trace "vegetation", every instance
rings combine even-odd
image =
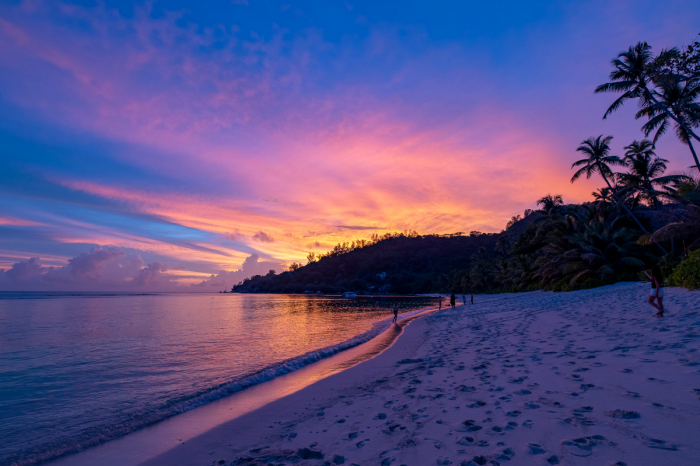
[[[688,257],[679,263],[674,269],[670,279],[671,284],[675,286],[681,286],[690,289],[700,289],[700,249],[691,252]]]
[[[583,177],[601,176],[605,186],[594,192],[592,202],[565,205],[561,195],[546,195],[536,201],[541,210],[528,210],[511,218],[503,232],[496,234],[419,235],[415,232],[394,233],[340,244],[326,254],[309,253],[306,265],[292,263],[288,272],[252,277],[233,287],[234,292],[330,292],[357,291],[370,293],[484,292],[544,290],[565,291],[643,278],[641,271],[659,262],[671,284],[700,289],[700,165],[694,145],[698,142],[697,128],[700,124],[700,41],[681,49],[673,48],[653,57],[650,45],[641,42],[614,58],[610,82],[596,87],[595,92],[621,93],[604,114],[605,118],[629,100],[637,100],[639,107],[636,118],[646,120],[641,129],[647,137],[653,133],[653,138],[630,142],[623,157],[611,154],[610,143],[614,137],[602,135],[584,140],[576,150],[585,156],[572,164],[572,183]],[[655,143],[671,127],[691,152],[697,174],[666,174],[668,161],[656,154]]]
[[[597,87],[594,92],[619,92],[623,94],[612,103],[604,115],[605,118],[620,107],[628,100],[638,100],[639,110],[636,115],[637,119],[647,118],[647,122],[641,127],[646,136],[655,131],[654,143],[666,132],[669,126],[673,126],[679,140],[689,146],[696,168],[700,171],[700,161],[694,148],[693,139],[700,142],[700,138],[694,130],[700,122],[700,105],[697,101],[700,90],[700,41],[696,41],[683,49],[674,48],[663,51],[655,57],[651,54],[652,47],[645,42],[641,42],[621,53],[612,61],[613,70],[610,74],[610,82]]]
[[[411,233],[398,233],[381,236],[354,247],[339,245],[327,254],[310,256],[305,266],[276,275],[256,276],[246,280],[233,287],[232,291],[245,292],[268,292],[301,293],[307,292],[340,293],[346,291],[354,291],[368,293],[428,293],[437,290],[457,289],[464,274],[468,273],[470,258],[481,250],[493,251],[498,235],[473,232],[468,236],[460,234],[446,235],[419,235]]]

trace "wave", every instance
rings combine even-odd
[[[368,341],[385,331],[391,326],[391,317],[374,323],[370,330],[340,343],[306,353],[266,367],[255,372],[243,375],[204,390],[173,399],[153,410],[132,414],[128,420],[111,425],[95,427],[83,432],[78,436],[43,444],[15,453],[8,457],[0,459],[0,466],[30,466],[46,462],[84,450],[123,436],[166,419],[231,395],[245,389],[276,378],[348,349],[352,348]],[[417,314],[428,308],[424,308],[399,314],[399,321]]]

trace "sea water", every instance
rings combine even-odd
[[[402,313],[434,305],[434,299],[417,297],[374,297],[350,299],[323,296],[173,293],[168,294],[32,293],[0,293],[0,465],[37,463],[96,445],[299,368],[370,339],[389,327],[393,301],[399,301]]]

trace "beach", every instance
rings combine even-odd
[[[696,431],[700,425],[700,293],[678,288],[666,289],[666,317],[658,319],[646,303],[648,283],[623,283],[594,289],[565,293],[540,292],[477,296],[474,304],[448,309],[412,321],[393,345],[377,356],[215,428],[148,461],[147,465],[268,464],[446,465],[525,464],[626,465],[695,465],[700,454]]]

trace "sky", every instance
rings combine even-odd
[[[603,121],[602,115],[615,96],[592,91],[607,79],[612,57],[639,41],[648,41],[656,50],[691,43],[700,31],[700,9],[695,1],[506,1],[484,2],[270,1],[238,0],[125,2],[101,1],[22,0],[0,2],[0,290],[156,290],[219,291],[255,274],[285,270],[293,262],[305,263],[308,252],[325,252],[340,242],[409,229],[420,233],[495,232],[546,194],[562,194],[566,202],[588,201],[601,180],[569,182],[578,144],[590,136],[613,134],[613,153],[642,136],[632,103]],[[658,143],[657,153],[670,161],[670,171],[683,171],[691,164],[690,152],[669,134]]]

